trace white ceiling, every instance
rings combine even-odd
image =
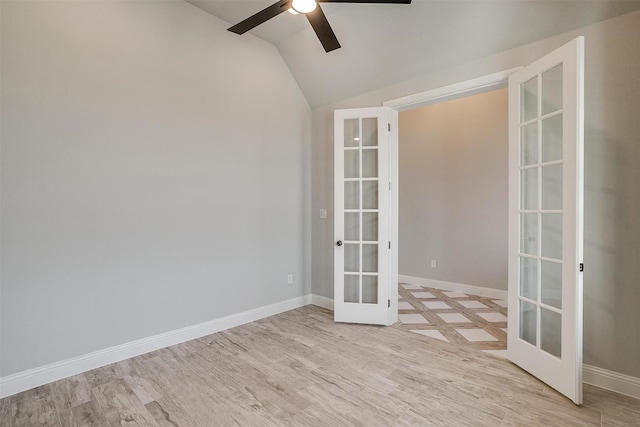
[[[318,107],[372,90],[414,78],[467,61],[493,54],[629,12],[640,9],[640,1],[606,0],[413,0],[412,5],[398,5],[327,3],[321,5],[343,48],[329,53],[325,52],[305,17],[283,13],[249,32],[277,46],[312,108]],[[275,2],[277,0],[185,0],[231,24],[235,24]]]

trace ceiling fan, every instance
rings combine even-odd
[[[307,18],[327,53],[341,47],[327,19],[322,10],[317,3],[323,2],[346,3],[365,3],[410,4],[412,0],[279,0],[279,1],[235,25],[227,30],[239,34],[243,34],[272,18],[288,10],[294,14],[304,14]]]

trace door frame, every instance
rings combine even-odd
[[[389,202],[389,215],[390,231],[389,235],[392,247],[399,248],[399,168],[398,113],[417,108],[492,91],[508,87],[509,76],[522,69],[523,65],[491,74],[445,86],[386,101],[382,105],[396,112],[390,120],[392,128],[396,131],[390,133],[389,146],[389,179],[391,183],[391,192]],[[390,325],[398,321],[398,284],[396,279],[395,283],[390,283],[390,296],[396,296],[390,298],[391,303],[389,317]],[[398,251],[396,250],[390,254],[389,271],[391,279],[398,276]]]
[[[452,100],[471,96],[499,89],[507,88],[509,76],[522,69],[523,65],[491,74],[467,80],[383,102],[382,105],[389,108],[397,113],[409,110]],[[398,114],[395,114],[391,124],[396,131],[391,133],[389,142],[390,158],[389,178],[391,182],[390,210],[389,215],[391,227],[390,236],[393,247],[398,248],[399,206],[399,167]],[[396,285],[396,298],[391,298],[391,308],[390,319],[393,323],[398,320],[397,297],[397,282]],[[398,251],[391,253],[395,260],[390,263],[391,277],[398,277]]]
[[[448,101],[459,98],[466,97],[507,87],[509,76],[522,69],[524,66],[519,66],[480,77],[467,80],[453,84],[386,101],[382,105],[396,111],[400,112]]]

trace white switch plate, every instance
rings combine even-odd
[[[327,209],[320,209],[320,218],[322,219],[326,219],[327,217]]]
[[[293,284],[293,274],[289,274],[287,277],[287,283],[289,284]]]
[[[437,268],[437,261],[435,260],[431,260],[431,268]]]

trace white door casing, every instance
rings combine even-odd
[[[508,358],[578,404],[582,403],[582,282],[583,250],[583,132],[584,38],[580,37],[509,76],[509,234],[508,267]]]
[[[389,325],[397,321],[397,204],[398,182],[390,182],[390,176],[397,176],[397,112],[385,107],[335,110],[334,118],[335,142],[335,201],[334,264],[334,317],[337,322]]]

